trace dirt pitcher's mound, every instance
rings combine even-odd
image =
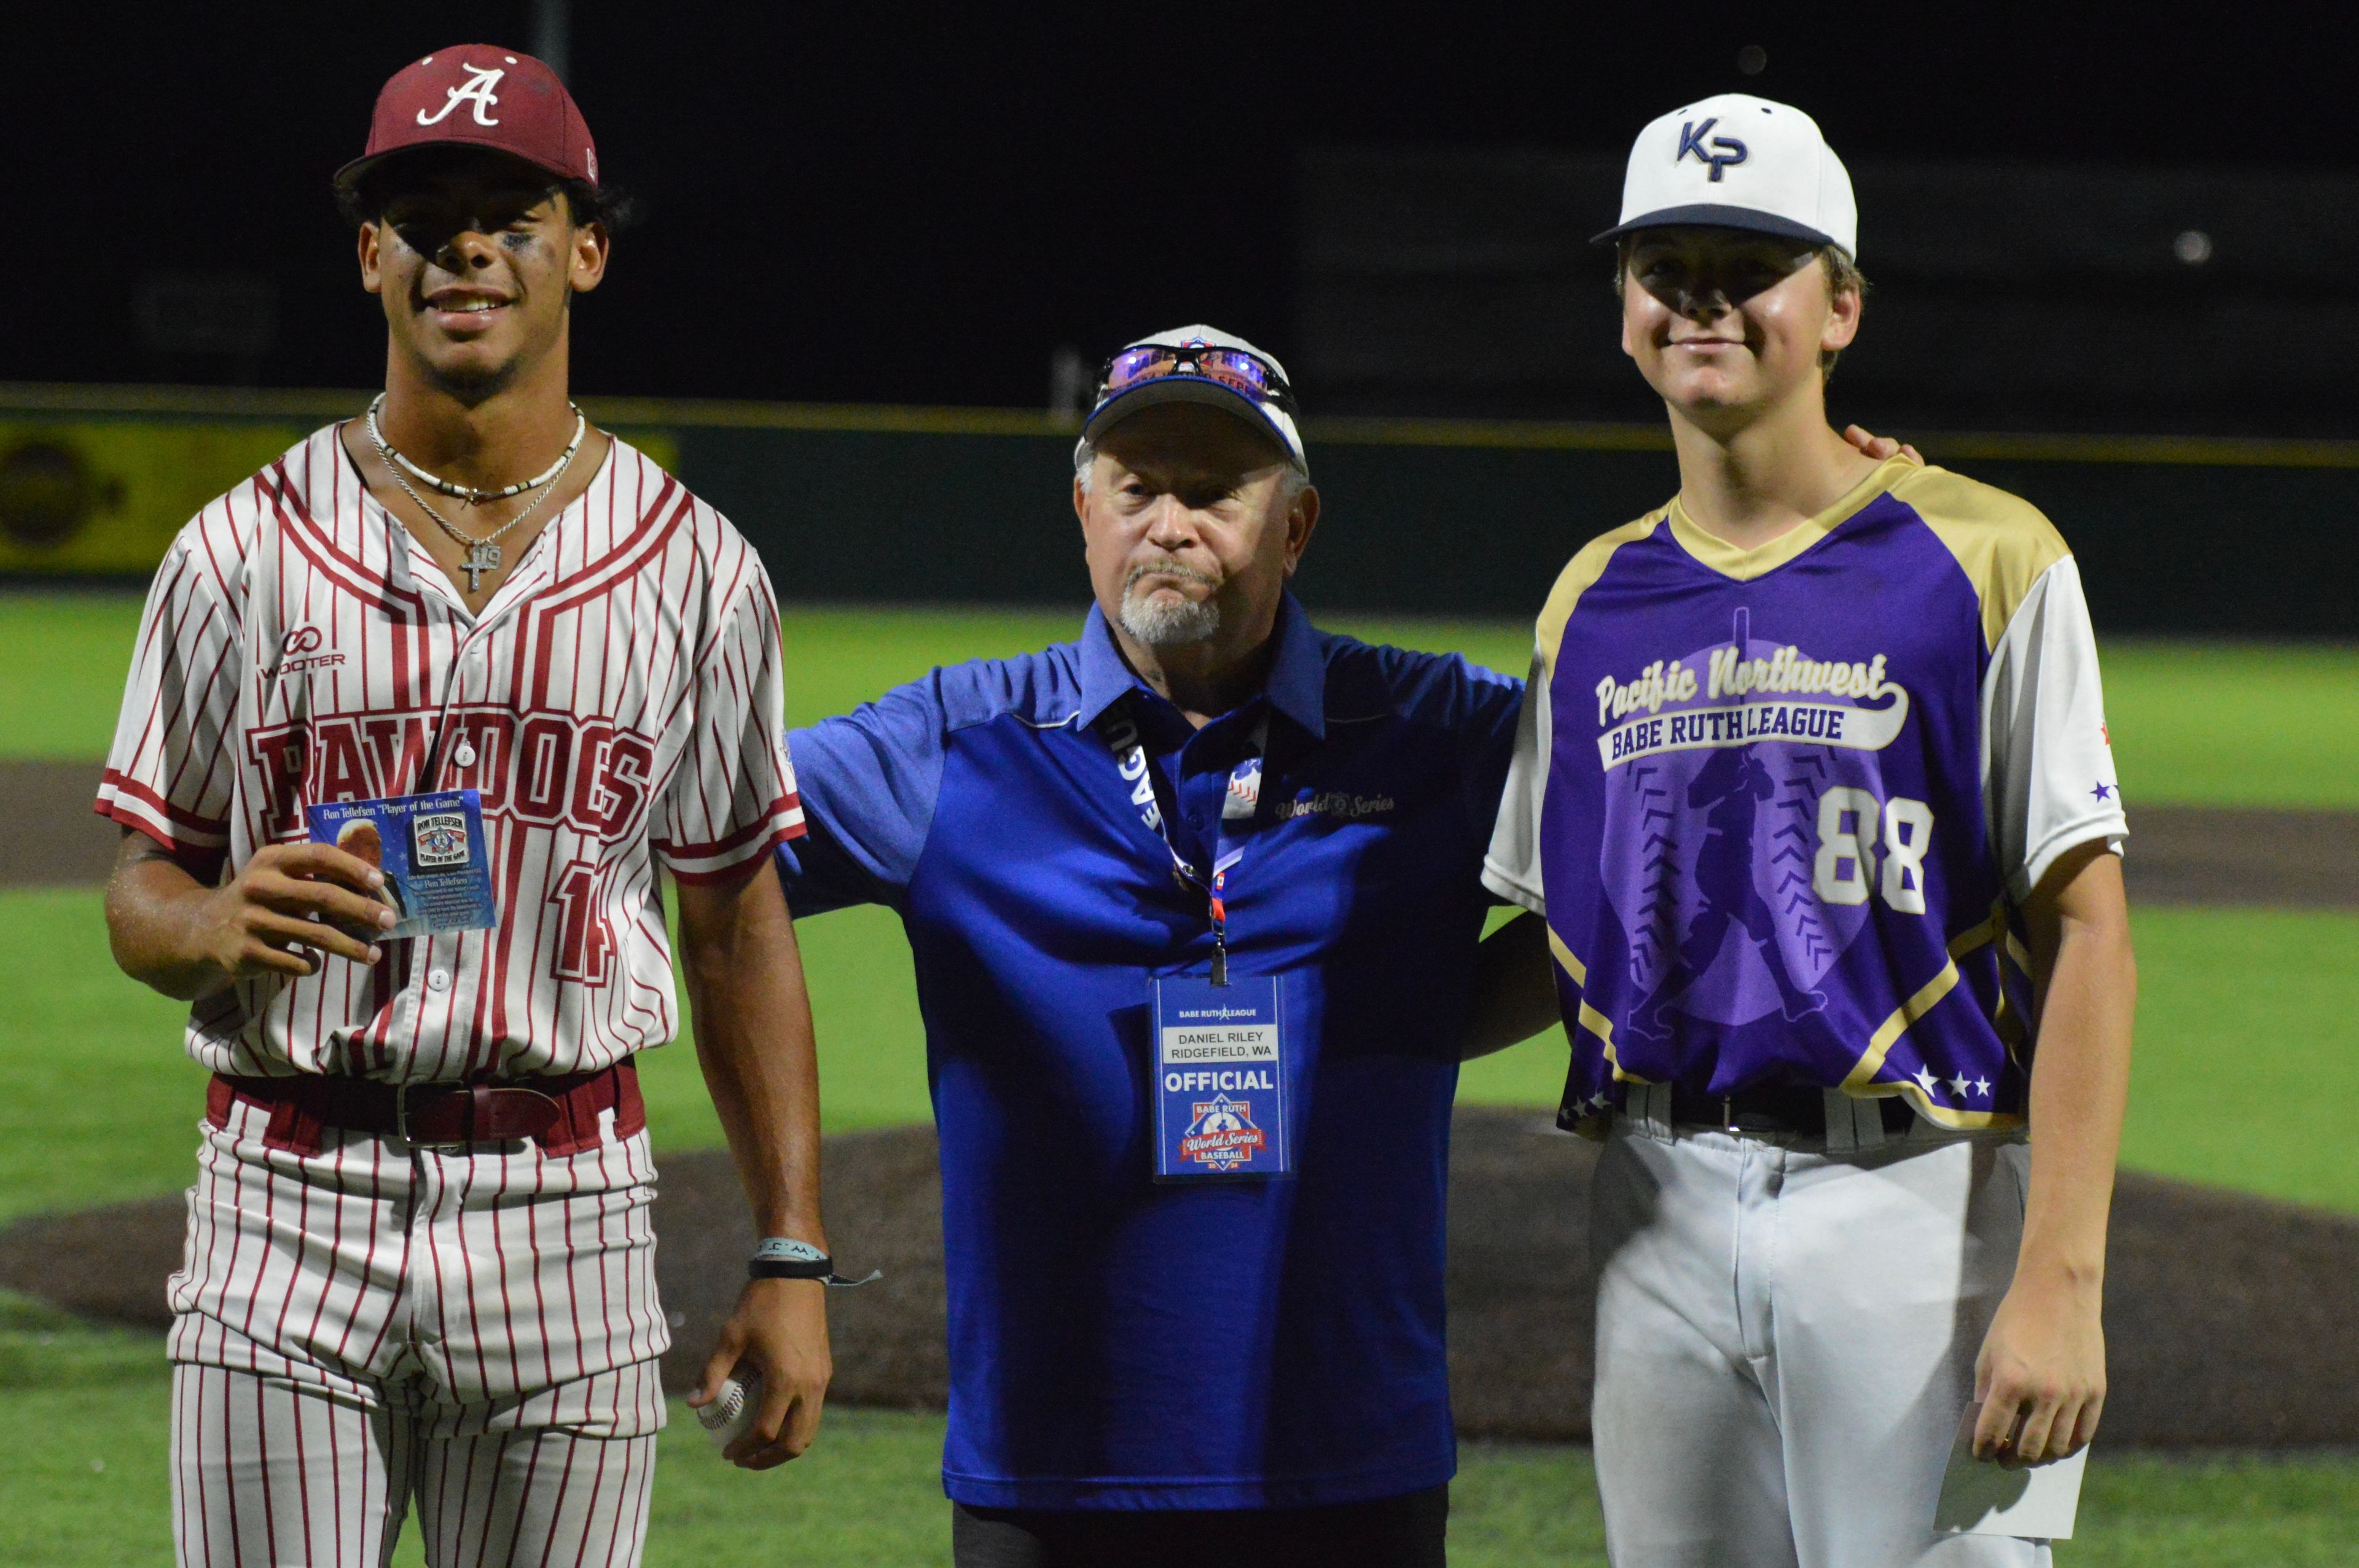
[[[2113,1382],[2104,1434],[2115,1444],[2282,1446],[2359,1443],[2359,1220],[2238,1195],[2128,1174],[2115,1204],[2106,1312]],[[1594,1146],[1560,1133],[1535,1112],[1464,1107],[1456,1115],[1452,1167],[1450,1325],[1455,1409],[1466,1434],[1586,1440],[1593,1333],[1585,1217]],[[848,1271],[883,1268],[885,1280],[831,1298],[837,1397],[851,1402],[940,1408],[947,1394],[936,1146],[929,1128],[834,1136],[825,1145],[830,1230]],[[183,1214],[179,1200],[161,1200],[21,1221],[0,1233],[0,1284],[93,1316],[161,1326],[163,1281],[179,1260]],[[675,1390],[690,1384],[740,1285],[752,1235],[727,1157],[701,1152],[665,1160],[658,1217],[661,1282],[677,1338],[665,1372]]]

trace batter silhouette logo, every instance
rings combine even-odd
[[[1192,1119],[1181,1136],[1180,1157],[1211,1172],[1234,1172],[1248,1163],[1266,1147],[1266,1133],[1251,1120],[1252,1102],[1217,1094],[1212,1100],[1191,1103]]]
[[[447,117],[462,103],[470,103],[474,123],[486,127],[497,125],[500,122],[485,112],[499,103],[495,89],[506,74],[505,69],[480,67],[462,62],[462,68],[470,73],[469,80],[462,84],[446,89],[446,104],[430,114],[421,108],[417,114],[417,123],[422,126],[436,124]]]
[[[1872,917],[1865,892],[1880,868],[1865,859],[1886,838],[1864,813],[1887,797],[1879,754],[1897,741],[1914,706],[1886,653],[1859,648],[1838,659],[1777,637],[1755,638],[1749,611],[1736,608],[1727,641],[1650,664],[1625,680],[1605,674],[1594,686],[1606,820],[1599,871],[1624,929],[1626,971],[1610,982],[1593,969],[1592,988],[1613,1006],[1618,1033],[1637,1041],[1670,1039],[1680,1027],[1675,1015],[1734,1028],[1772,1014],[1793,1025],[1827,1010],[1827,976]],[[1900,847],[1919,865],[1930,820],[1903,828]]]

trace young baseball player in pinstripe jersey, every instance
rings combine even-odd
[[[1633,150],[1616,242],[1625,348],[1668,406],[1680,470],[1678,498],[1578,553],[1543,611],[1517,759],[1485,873],[1495,891],[1535,912],[1494,940],[1527,943],[1573,1037],[1563,1123],[1603,1137],[1591,1235],[1599,1274],[1594,1437],[1610,1551],[1616,1564],[1850,1568],[2044,1563],[2045,1542],[1935,1530],[1935,1501],[1954,1436],[1977,1400],[1976,1451],[2014,1466],[2075,1454],[2095,1432],[2105,1389],[2100,1302],[2108,1206],[2125,1092],[2135,981],[2117,851],[2125,831],[2104,720],[2094,643],[2074,561],[2048,521],[2020,500],[1906,458],[1870,460],[1827,427],[1824,374],[1862,319],[1851,182],[1810,120],[1789,107],[1728,94],[1655,121]]]
[[[828,1376],[813,1052],[799,956],[769,856],[802,822],[782,734],[778,630],[769,581],[743,537],[642,455],[584,423],[567,403],[570,301],[599,283],[609,252],[595,156],[578,109],[540,62],[492,47],[445,49],[397,73],[380,96],[366,152],[337,181],[390,331],[386,393],[366,416],[321,430],[197,515],[169,550],[151,592],[98,808],[125,828],[106,910],[115,955],[131,976],[192,1003],[187,1048],[212,1071],[184,1265],[172,1280],[174,1531],[182,1564],[381,1564],[413,1500],[430,1563],[636,1563],[645,1529],[669,1331],[654,1288],[651,1162],[633,1054],[672,1039],[679,1021],[657,864],[673,875],[699,1053],[775,1265],[748,1285],[710,1364],[705,1397],[742,1358],[765,1377],[765,1408],[731,1455],[753,1468],[788,1459],[810,1442]],[[486,873],[492,922],[437,914],[422,867]],[[378,801],[370,829],[307,843],[306,807]],[[397,917],[385,877],[397,862],[411,878]],[[417,804],[464,791],[481,814]]]

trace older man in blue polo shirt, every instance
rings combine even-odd
[[[810,835],[779,855],[796,915],[870,901],[899,911],[914,952],[941,1148],[952,1387],[944,1472],[958,1564],[1440,1563],[1455,1452],[1444,1358],[1444,1188],[1450,1113],[1487,903],[1480,871],[1512,748],[1521,684],[1459,659],[1367,645],[1318,630],[1286,588],[1320,517],[1291,396],[1277,362],[1235,337],[1193,326],[1137,342],[1112,361],[1078,450],[1074,493],[1096,600],[1075,643],[942,670],[789,738]]]

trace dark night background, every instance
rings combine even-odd
[[[2093,168],[2101,185],[2192,170],[2277,182],[2326,179],[2322,200],[2347,207],[2354,138],[2339,128],[2344,52],[2329,38],[2248,6],[2196,28],[2152,8],[1676,5],[1382,10],[1333,5],[929,7],[575,4],[568,72],[614,181],[637,195],[642,213],[577,339],[578,383],[590,393],[1041,406],[1058,344],[1097,357],[1137,330],[1209,319],[1293,356],[1304,348],[1303,154],[1332,147],[1622,154],[1647,118],[1703,92],[1746,89],[1807,107],[1854,168],[1932,160]],[[532,5],[184,5],[11,11],[0,110],[15,243],[0,250],[0,288],[10,302],[0,380],[162,381],[363,387],[377,381],[381,340],[325,191],[330,170],[359,148],[375,87],[408,58],[462,40],[532,47]],[[2251,243],[2222,249],[2200,280],[2134,286],[2027,258],[2020,274],[1977,282],[1981,293],[2066,294],[2085,318],[2073,355],[2136,357],[2160,318],[2227,290],[2271,307],[2256,332],[2353,339],[2348,305],[2288,297],[2335,277],[2345,258],[2318,254],[2359,215],[2288,212],[2278,229],[2264,210]],[[2310,395],[2077,403],[2065,370],[2057,395],[2019,418],[1987,395],[1960,405],[1951,426],[2341,432],[2344,409]],[[248,355],[160,349],[136,307],[158,274],[243,274],[276,290],[268,349]],[[1419,411],[1655,416],[1635,376],[1593,396],[1426,389],[1414,381],[1342,403]],[[1878,276],[1879,212],[1867,211],[1862,259],[1889,299],[1905,300],[1908,276]],[[1564,304],[1612,330],[1610,300],[1583,277]],[[2066,200],[2050,224],[2025,220],[2028,249],[2077,220]],[[1875,300],[1855,390],[1874,392]],[[1766,50],[1766,70],[1739,72],[1745,45]],[[1567,214],[1569,228],[1603,227],[1602,211]],[[1565,265],[1598,267],[1566,233]],[[1939,398],[1904,412],[1940,422]]]

